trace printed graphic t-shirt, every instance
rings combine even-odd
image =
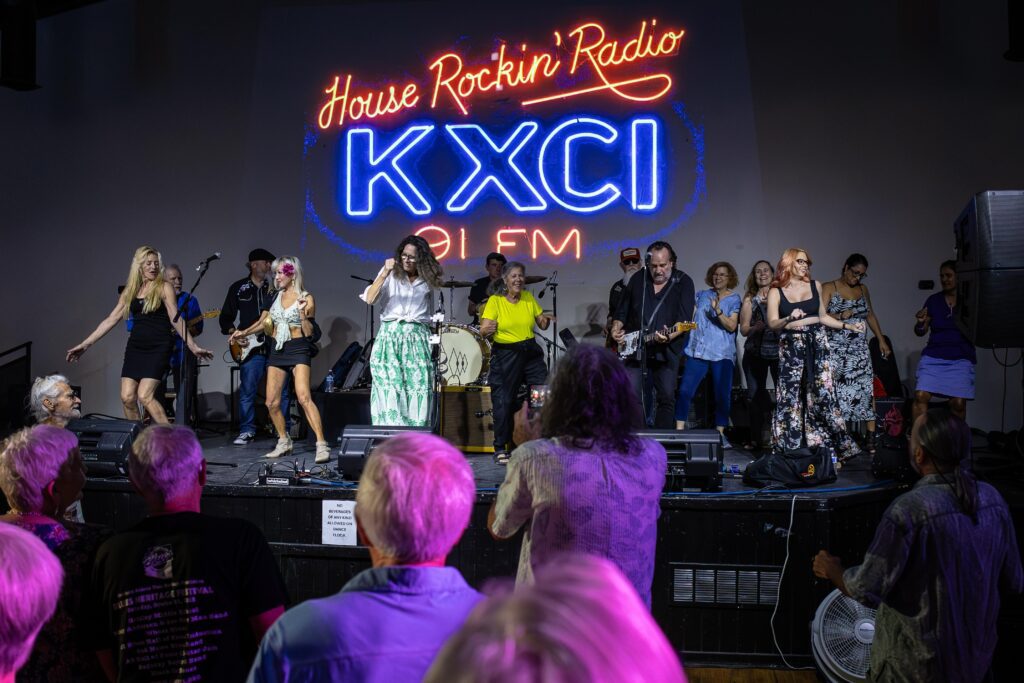
[[[256,646],[248,622],[249,618],[286,603],[285,588],[269,547],[261,532],[248,521],[213,517],[197,513],[185,512],[147,518],[136,526],[109,539],[99,548],[91,577],[90,639],[95,650],[112,649],[121,681],[244,681]]]

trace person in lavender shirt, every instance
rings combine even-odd
[[[360,541],[369,547],[373,567],[353,577],[336,595],[304,602],[285,613],[264,637],[248,678],[249,682],[320,681],[421,681],[444,642],[459,629],[472,609],[483,597],[468,585],[456,568],[445,566],[446,557],[466,529],[475,497],[473,473],[465,457],[445,440],[429,434],[409,432],[392,437],[376,448],[368,459],[358,488],[356,514]]]
[[[556,553],[568,551],[598,555],[609,559],[621,569],[644,602],[650,605],[660,496],[665,480],[667,457],[665,449],[654,440],[637,437],[630,428],[639,421],[639,408],[626,368],[612,352],[595,346],[581,345],[571,349],[558,366],[540,417],[539,434],[533,424],[533,436],[541,436],[520,446],[512,453],[509,468],[487,519],[490,532],[497,539],[509,539],[525,526],[516,583],[533,583],[533,569]]]
[[[1019,593],[1024,589],[1024,575],[1009,507],[992,485],[977,481],[970,469],[971,432],[966,422],[945,409],[932,409],[915,420],[909,447],[910,463],[922,477],[911,490],[895,499],[884,514],[861,565],[844,570],[839,558],[822,549],[812,562],[815,576],[828,579],[843,593],[877,610],[868,681],[980,681],[986,678],[996,647],[1000,591]]]

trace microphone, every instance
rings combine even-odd
[[[538,299],[542,299],[548,289],[547,284],[544,289],[538,294]],[[548,280],[549,284],[556,280],[557,276],[557,269]]]
[[[203,260],[200,264],[196,269],[196,271],[200,271],[212,261],[217,260],[221,258],[221,252],[215,252],[215,253]]]

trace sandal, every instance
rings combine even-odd
[[[502,466],[507,466],[509,462],[510,457],[508,451],[499,451],[494,453],[493,458],[494,464]]]

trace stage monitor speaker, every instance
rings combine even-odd
[[[66,428],[77,436],[81,455],[90,475],[110,476],[115,475],[127,476],[127,462],[133,442],[141,430],[141,423],[134,421],[115,419],[97,419],[85,418],[70,421]]]
[[[468,453],[493,453],[494,425],[492,410],[491,386],[460,385],[442,387],[440,433],[462,451]]]
[[[956,243],[958,272],[992,269],[1024,269],[1024,191],[986,191],[974,195],[967,204],[954,224]]]
[[[357,481],[362,473],[366,459],[376,446],[391,436],[406,432],[419,432],[428,433],[432,430],[427,427],[350,425],[345,427],[341,439],[341,445],[338,451],[338,471],[347,479],[351,481]]]
[[[637,432],[638,436],[654,439],[664,446],[668,455],[668,470],[666,480],[666,490],[699,489],[703,491],[713,491],[721,488],[724,453],[721,434],[716,429],[694,429],[692,430],[642,430]]]

